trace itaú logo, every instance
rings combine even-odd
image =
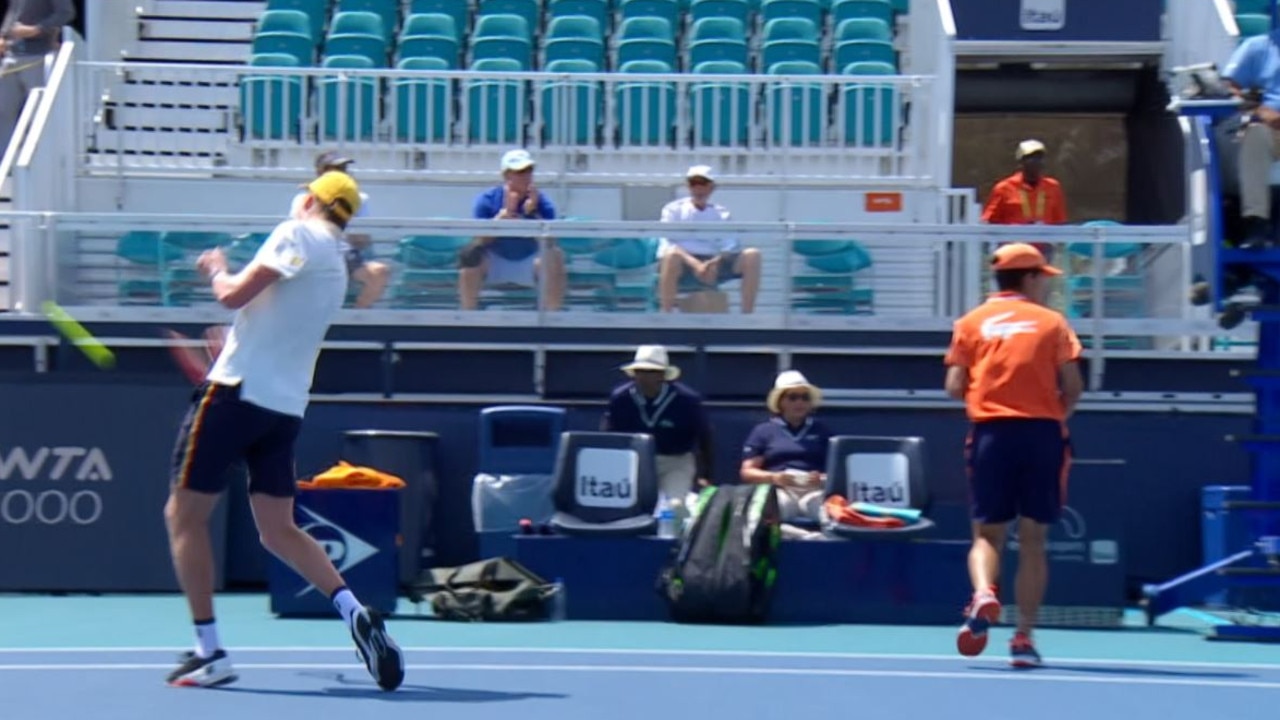
[[[81,481],[112,481],[113,473],[102,449],[71,446],[40,447],[32,449],[16,446],[6,449],[0,449],[0,481],[19,479],[28,481],[39,480],[59,481],[63,479]]]

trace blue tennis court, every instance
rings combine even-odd
[[[220,599],[220,624],[240,677],[236,684],[217,690],[173,689],[162,684],[178,653],[190,647],[180,598],[0,598],[0,693],[13,717],[143,718],[173,713],[186,718],[265,720],[296,711],[327,717],[442,718],[578,718],[767,717],[817,713],[882,718],[992,717],[999,706],[1048,720],[1089,718],[1272,718],[1280,695],[1280,670],[1273,647],[1207,643],[1191,627],[1096,631],[1044,630],[1037,635],[1048,666],[1034,671],[1011,670],[1004,661],[1008,628],[996,629],[986,656],[969,660],[952,654],[952,628],[864,626],[692,627],[661,623],[569,623],[526,625],[463,625],[408,618],[392,620],[391,628],[407,651],[407,678],[399,692],[385,693],[376,688],[358,661],[340,622],[275,620],[267,613],[265,596],[240,596]]]

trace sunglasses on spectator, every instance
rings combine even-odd
[[[787,393],[782,396],[784,400],[802,401],[807,402],[811,400],[811,395],[808,393]]]

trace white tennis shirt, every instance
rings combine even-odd
[[[343,234],[337,227],[321,219],[287,220],[276,227],[252,261],[278,271],[282,277],[237,311],[225,345],[207,378],[211,382],[241,386],[240,399],[266,409],[299,417],[305,414],[320,347],[333,319],[342,306],[347,290],[348,276],[343,251]]]

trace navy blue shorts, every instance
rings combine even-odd
[[[296,493],[294,445],[301,427],[301,418],[272,411],[241,400],[239,387],[206,383],[193,393],[192,404],[181,426],[173,452],[172,485],[203,493],[218,494],[226,489],[230,467],[243,461],[249,472],[249,492],[279,497],[293,497]]]
[[[966,462],[969,479],[973,519],[984,524],[1002,524],[1023,516],[1045,525],[1056,522],[1065,499],[1067,473],[1070,463],[1071,447],[1059,421],[1045,419],[1000,419],[973,424],[966,442]]]

